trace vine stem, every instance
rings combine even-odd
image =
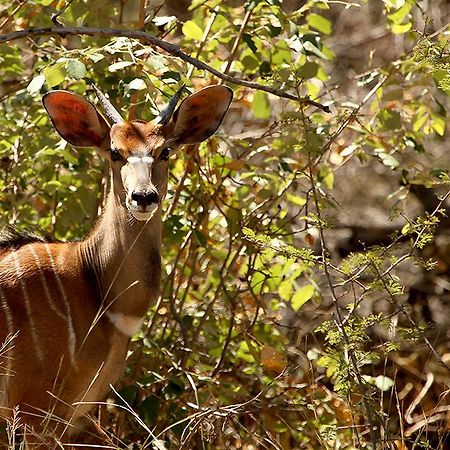
[[[285,91],[225,74],[194,57],[188,55],[176,45],[163,40],[143,31],[120,29],[108,29],[88,27],[50,27],[46,28],[30,28],[5,34],[0,36],[0,44],[24,38],[35,38],[39,36],[57,36],[64,37],[68,35],[83,35],[107,37],[126,37],[138,40],[143,43],[162,49],[171,55],[179,58],[200,70],[206,71],[225,81],[235,84],[266,92],[278,97],[293,100],[306,105],[314,106],[326,112],[330,112],[329,106],[320,103],[312,100],[307,97],[300,97],[289,93]]]

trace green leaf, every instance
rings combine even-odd
[[[145,399],[140,406],[139,413],[140,417],[144,420],[147,425],[152,425],[157,421],[158,414],[160,407],[160,400],[156,395],[151,395]]]
[[[58,152],[58,154],[62,156],[64,159],[64,160],[73,165],[79,164],[78,163],[78,159],[74,156],[66,149],[59,149]]]
[[[202,29],[201,29],[194,21],[190,20],[184,23],[182,28],[182,32],[187,38],[200,41],[202,39],[203,33]]]
[[[66,71],[63,63],[57,63],[57,64],[45,68],[43,72],[45,77],[46,82],[48,87],[51,88],[60,84],[64,81],[66,75]]]
[[[404,22],[405,18],[408,18],[411,9],[411,5],[405,4],[395,12],[388,15],[388,19],[394,24],[400,25]]]
[[[432,114],[431,117],[432,120],[431,123],[432,128],[441,136],[443,136],[445,132],[445,123],[444,119],[440,116],[436,114]]]
[[[86,73],[86,67],[83,62],[80,61],[76,59],[72,59],[68,61],[67,60],[66,67],[68,75],[72,77],[77,79],[81,79],[85,77]]]
[[[322,184],[325,188],[329,189],[333,189],[334,185],[334,174],[332,170],[329,166],[322,166],[319,170],[317,174],[317,178],[318,182]]]
[[[257,295],[261,293],[266,277],[263,273],[259,272],[255,272],[252,276],[251,281],[251,288],[253,293]]]
[[[254,53],[258,52],[257,51],[257,48],[255,43],[250,34],[244,33],[243,36],[243,40],[248,46],[252,51]]]
[[[310,284],[309,284],[297,290],[290,300],[293,310],[297,312],[307,301],[311,299],[315,292],[315,291],[314,287]]]
[[[401,117],[399,112],[393,110],[387,109],[382,109],[378,114],[378,119],[385,129],[390,130],[395,130],[401,128]]]
[[[288,301],[292,298],[293,288],[294,290],[293,284],[293,280],[291,279],[287,279],[289,280],[285,280],[280,283],[278,289],[278,293],[281,299]]]
[[[395,34],[403,34],[411,30],[412,26],[412,22],[407,22],[409,23],[401,24],[394,24],[392,27],[392,32]]]
[[[261,119],[268,119],[270,116],[271,109],[267,93],[261,91],[257,91],[254,96],[252,106],[252,112],[256,118]]]
[[[311,27],[327,35],[331,34],[332,30],[332,25],[330,21],[324,17],[318,14],[313,13],[308,15],[308,22]]]
[[[183,382],[180,378],[171,377],[168,381],[168,384],[164,387],[163,392],[166,399],[174,399],[180,397],[185,391],[185,386]]]
[[[207,239],[204,233],[197,229],[195,229],[194,228],[193,233],[198,242],[202,247],[206,247],[207,243]]]
[[[251,363],[255,362],[255,358],[254,358],[251,345],[247,339],[247,343],[246,341],[241,341],[237,349],[236,354],[237,357],[249,363]]]
[[[300,68],[297,73],[299,77],[306,79],[314,78],[317,74],[320,66],[316,63],[307,61],[309,62],[304,63]]]
[[[286,193],[288,201],[298,206],[304,206],[306,203],[306,199],[300,196],[288,193]]]

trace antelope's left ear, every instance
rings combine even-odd
[[[225,86],[217,85],[213,85],[205,88],[191,95],[184,100],[172,116],[172,123],[174,127],[173,136],[178,145],[198,143],[207,139],[218,129],[232,101],[233,93],[231,89]]]

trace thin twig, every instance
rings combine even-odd
[[[196,58],[190,56],[183,52],[178,46],[158,38],[148,33],[142,31],[118,29],[107,29],[88,27],[50,27],[48,28],[32,28],[19,31],[13,32],[0,36],[0,44],[24,38],[35,38],[39,36],[58,36],[65,37],[68,35],[83,35],[109,37],[126,37],[138,40],[143,43],[157,47],[178,58],[192,65],[198,69],[206,71],[225,81],[254,89],[261,90],[281,98],[285,98],[316,107],[326,112],[330,112],[330,107],[317,102],[305,97],[299,97],[279,89],[234,77],[223,73]]]
[[[245,30],[246,27],[251,15],[253,8],[246,9],[247,10],[243,20],[238,34],[233,44],[233,46],[229,56],[227,60],[227,64],[224,70],[225,75],[226,73],[227,75],[229,71],[234,60],[234,57]]]
[[[208,37],[218,13],[218,9],[216,7],[212,12],[212,13],[203,33],[202,39],[199,43],[195,57],[198,58],[200,55],[208,38]],[[194,69],[194,65],[191,65],[188,69],[186,76],[188,78],[190,78],[192,74]]]

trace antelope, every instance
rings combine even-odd
[[[86,238],[78,242],[52,243],[10,232],[0,238],[0,417],[8,422],[16,410],[26,430],[43,435],[70,435],[95,402],[102,400],[122,374],[130,340],[139,330],[148,310],[155,302],[158,295],[161,269],[162,226],[161,205],[167,191],[169,158],[181,145],[197,143],[209,138],[219,127],[232,100],[231,88],[215,84],[200,90],[184,99],[177,108],[184,85],[175,95],[156,119],[150,122],[139,120],[125,121],[105,96],[94,86],[106,120],[88,100],[71,92],[60,90],[51,91],[44,95],[43,104],[55,129],[64,140],[76,147],[94,147],[100,156],[109,162],[111,182],[104,210],[96,225]]]

